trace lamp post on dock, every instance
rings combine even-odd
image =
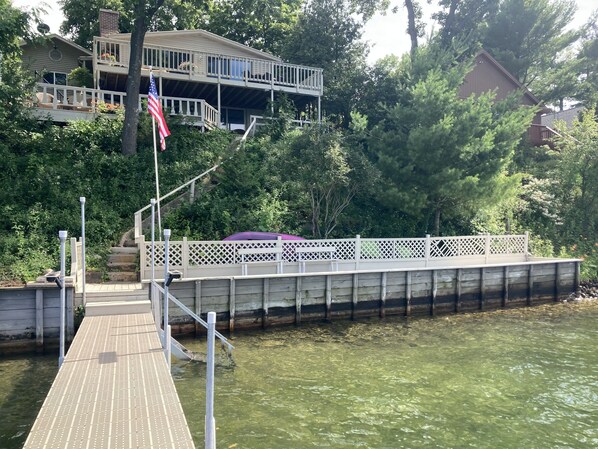
[[[171,229],[164,229],[164,296],[163,303],[164,335],[164,350],[168,365],[170,368],[170,336],[168,308],[169,304],[169,286],[172,279],[169,275],[169,241],[171,233]]]
[[[60,336],[59,359],[59,368],[61,367],[65,356],[65,314],[66,303],[65,294],[65,267],[66,263],[65,252],[65,245],[68,231],[62,230],[59,231],[60,247],[60,269],[59,280],[57,283],[60,289]]]
[[[214,391],[214,357],[215,335],[216,312],[209,312],[207,321],[208,325],[207,348],[206,388],[206,406],[205,429],[205,449],[215,449],[216,445],[215,444],[216,439],[215,430],[215,421],[213,413]]]
[[[80,197],[81,209],[81,233],[82,255],[81,261],[82,265],[82,287],[83,305],[86,306],[86,258],[85,235],[85,207],[86,197]]]

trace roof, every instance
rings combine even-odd
[[[541,104],[540,100],[532,94],[532,92],[516,78],[489,53],[486,50],[482,49],[475,57],[483,56],[491,62],[501,73],[515,84],[519,89],[523,91],[524,96],[527,96],[531,101],[537,105]]]
[[[237,42],[202,29],[195,30],[185,30],[165,31],[147,32],[146,36],[185,36],[196,34],[199,36],[206,38],[220,41],[232,46],[255,54],[258,58],[274,60],[275,61],[282,61],[282,59],[269,53],[258,50],[246,45]],[[111,34],[109,38],[114,39],[125,38],[130,40],[131,33],[119,33],[117,34]]]
[[[44,37],[47,40],[57,40],[72,47],[88,56],[93,56],[92,52],[80,46],[74,42],[57,34],[50,34]],[[31,42],[21,41],[21,46],[27,45]],[[33,41],[33,45],[37,44]]]

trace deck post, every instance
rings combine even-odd
[[[355,270],[359,269],[361,254],[361,240],[360,235],[356,235],[355,242]]]
[[[581,275],[580,270],[580,261],[576,261],[578,262],[575,262],[575,279],[574,277],[575,286],[574,284],[575,289],[575,293],[576,297],[579,297],[580,293],[580,279]]]
[[[214,356],[215,334],[216,312],[208,312],[208,318],[207,358],[206,377],[206,405],[205,428],[205,449],[215,449],[216,434],[216,429],[213,409],[214,407]]]
[[[430,253],[431,243],[431,239],[430,234],[426,234],[425,241],[425,265],[426,267],[429,265]]]
[[[485,262],[487,265],[489,260],[491,249],[491,241],[490,234],[488,233],[486,233],[485,240]]]

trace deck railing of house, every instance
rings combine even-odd
[[[124,106],[125,93],[112,91],[101,90],[71,86],[38,83],[35,102],[36,107],[41,108],[67,110],[79,112],[108,113],[114,112]],[[164,96],[160,98],[163,109],[171,115],[182,115],[199,121],[209,128],[216,128],[219,123],[219,112],[204,100]],[[140,109],[146,110],[147,95],[140,95],[139,104]]]
[[[223,241],[190,241],[185,238],[181,241],[169,241],[169,264],[172,269],[180,270],[186,278],[253,274],[361,270],[389,268],[455,266],[461,264],[481,264],[525,261],[528,255],[528,234],[520,235],[490,235],[443,237],[367,239],[362,238],[327,240]],[[151,271],[151,242],[146,242],[142,237],[140,241],[141,279],[148,279]],[[155,259],[157,267],[164,264],[164,242],[155,242]]]
[[[318,68],[259,59],[193,51],[154,45],[144,45],[142,60],[143,67],[170,73],[187,75],[192,79],[203,79],[226,80],[239,83],[246,86],[255,85],[290,88],[300,91],[310,91],[321,95],[323,90],[322,85],[322,69]],[[130,46],[128,42],[105,38],[94,38],[94,57],[98,64],[120,67],[128,67]]]

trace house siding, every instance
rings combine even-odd
[[[465,77],[464,82],[460,89],[460,96],[464,98],[468,97],[473,94],[485,93],[491,91],[496,91],[496,101],[504,100],[514,91],[520,88],[515,82],[499,70],[484,54],[480,54],[476,59],[474,68]],[[521,103],[530,106],[534,106],[537,104],[527,95],[522,95]]]
[[[62,59],[58,61],[51,60],[48,53],[53,49],[54,42],[50,42],[40,45],[28,45],[23,48],[23,63],[25,67],[32,71],[43,72],[41,71],[54,72],[69,73],[75,68],[79,67],[79,57],[85,56],[82,52],[61,42],[56,42],[57,49],[62,53]]]

